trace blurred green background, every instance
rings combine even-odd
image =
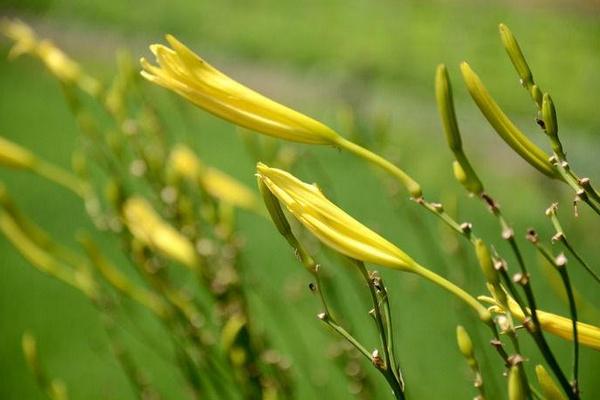
[[[460,220],[472,221],[480,234],[504,250],[495,223],[477,201],[470,199],[454,181],[434,105],[433,76],[437,63],[449,65],[466,149],[487,186],[514,225],[519,239],[531,225],[548,241],[552,230],[542,212],[552,201],[560,201],[565,228],[589,260],[598,260],[597,223],[586,208],[577,219],[571,217],[569,189],[546,180],[508,150],[479,115],[459,79],[458,62],[468,60],[501,105],[537,143],[545,143],[534,123],[534,107],[521,87],[497,35],[497,23],[506,22],[517,36],[540,85],[552,94],[558,109],[563,142],[576,169],[596,180],[600,179],[597,154],[600,130],[600,7],[596,2],[327,0],[191,1],[179,0],[0,0],[0,15],[22,18],[74,57],[91,73],[108,79],[115,72],[114,52],[125,47],[135,56],[148,56],[147,44],[163,41],[164,33],[172,33],[223,70],[252,87],[325,122],[391,158],[422,183],[427,197],[455,205]],[[4,240],[0,243],[0,399],[44,399],[27,369],[20,350],[21,335],[27,328],[38,336],[41,357],[53,376],[64,378],[74,399],[127,399],[135,397],[110,352],[97,313],[79,293],[34,270]],[[241,214],[240,228],[247,241],[248,272],[255,285],[251,300],[261,327],[272,334],[277,347],[292,360],[299,398],[347,398],[347,389],[326,358],[332,335],[315,319],[319,305],[306,289],[309,279],[273,227],[257,216]],[[385,180],[361,162],[332,149],[296,146],[303,156],[295,172],[306,181],[318,181],[348,212],[383,234],[427,266],[477,294],[484,290],[474,259],[444,228],[401,194],[391,201]],[[498,364],[487,344],[488,338],[468,310],[431,285],[399,273],[382,271],[391,293],[400,362],[404,370],[410,399],[470,398],[474,395],[468,370],[455,345],[454,332],[457,322],[466,325],[474,334],[490,388],[497,388],[497,398],[506,398]],[[56,81],[36,61],[26,57],[10,62],[6,60],[10,42],[0,38],[0,134],[61,165],[68,166],[78,131]],[[218,166],[252,187],[254,164],[234,128],[156,88],[152,92],[164,107],[169,129],[174,136],[192,144],[206,162]],[[78,199],[36,177],[1,169],[0,178],[25,211],[61,241],[75,246],[74,233],[92,227]],[[132,337],[127,341],[166,399],[182,397],[182,380],[151,348]],[[367,313],[351,312],[362,295],[346,276],[353,274],[333,260],[326,265],[335,276],[347,305],[345,316],[359,336],[376,344]],[[565,314],[568,308],[538,266],[535,255],[523,240],[541,307]],[[600,397],[599,353],[583,349],[581,386],[587,399]],[[584,296],[597,305],[597,289],[574,263],[571,276]],[[161,351],[161,331],[141,316],[135,323]],[[563,366],[569,366],[571,346],[567,342],[551,339]],[[582,319],[600,325],[599,311],[591,307],[582,309]],[[379,120],[388,126],[389,134],[382,143],[373,127]],[[355,130],[345,132],[348,109],[356,115]],[[540,356],[524,337],[531,366]],[[177,106],[191,116],[193,124],[182,122]],[[380,398],[387,398],[383,380],[377,376]]]

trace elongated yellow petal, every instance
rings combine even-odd
[[[313,185],[306,184],[285,171],[267,167],[260,163],[257,167],[259,177],[267,187],[306,228],[327,245],[339,252],[357,260],[373,263],[397,269],[411,270],[416,263],[406,254],[391,243],[353,218],[331,202]]]
[[[123,215],[124,221],[133,236],[145,245],[172,259],[173,259],[193,269],[198,266],[198,261],[195,249],[190,241],[162,219],[145,199],[138,197],[132,197],[125,202],[123,208]]]
[[[154,45],[150,47],[160,67],[153,66],[144,59],[140,60],[143,68],[142,75],[150,81],[173,91],[199,107],[217,116],[240,126],[268,135],[291,141],[313,144],[335,144],[339,137],[337,133],[325,125],[307,116],[274,101],[252,90],[230,78],[210,65],[172,36],[166,35],[171,48],[161,45]]]

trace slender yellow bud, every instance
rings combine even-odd
[[[274,224],[281,235],[288,239],[293,236],[292,230],[278,200],[264,183],[263,179],[259,176],[257,179],[258,185],[265,205]]]
[[[506,25],[500,23],[499,28],[500,35],[504,46],[520,78],[522,85],[529,88],[533,83],[533,79],[532,74],[519,45],[515,37]]]
[[[39,364],[37,350],[37,345],[35,337],[29,332],[25,332],[22,337],[22,350],[27,364],[32,371],[37,375],[37,371],[39,371]]]
[[[470,193],[476,195],[480,195],[483,191],[483,185],[476,174],[470,163],[466,157],[462,152],[457,152],[455,155],[456,159],[453,163],[453,171],[454,175],[458,182],[462,184],[465,189]]]
[[[554,104],[550,95],[546,93],[543,97],[541,114],[544,125],[544,130],[549,138],[552,148],[558,157],[564,159],[565,155],[558,134],[558,126],[556,110]]]
[[[530,93],[531,97],[536,103],[539,109],[540,107],[541,109],[543,99],[543,95],[542,92],[537,84],[535,84],[531,86]]]
[[[461,68],[464,80],[473,99],[481,111],[488,121],[505,142],[517,152],[524,160],[544,174],[550,177],[560,179],[560,178],[548,160],[549,156],[524,135],[505,114],[491,96],[479,78],[473,71],[467,63],[463,62]]]
[[[230,78],[210,65],[172,36],[167,34],[166,38],[172,48],[156,44],[150,47],[160,67],[152,65],[144,59],[140,60],[143,68],[142,76],[150,81],[173,91],[199,107],[219,117],[242,127],[282,139],[309,144],[335,144],[339,136],[335,131],[323,124],[309,117],[282,105],[246,87]]]
[[[445,65],[441,64],[436,71],[436,96],[438,108],[443,127],[448,144],[456,159],[453,165],[454,174],[457,180],[470,192],[479,195],[483,190],[483,186],[465,155],[462,146],[459,127],[457,123],[453,100],[451,85]]]
[[[548,373],[545,368],[541,365],[536,365],[535,370],[538,382],[539,382],[542,393],[547,400],[566,400],[566,398],[562,392]]]
[[[81,69],[78,64],[66,55],[63,51],[58,48],[49,40],[39,40],[34,31],[26,24],[18,20],[12,20],[4,19],[0,25],[0,31],[16,43],[9,53],[9,57],[14,58],[23,54],[30,54],[39,58],[53,75],[63,82],[77,85],[83,90],[94,96],[100,92],[101,86],[97,80],[85,74]]]
[[[521,367],[520,365],[516,365],[511,367],[509,371],[508,384],[508,400],[527,400],[527,389],[525,386],[522,378],[520,369]]]
[[[208,194],[233,206],[250,210],[256,211],[258,205],[258,201],[254,192],[234,178],[215,168],[204,166],[201,161],[189,147],[180,144],[175,146],[170,154],[167,166],[167,173],[171,179],[176,179],[183,178],[200,185]]]
[[[168,174],[175,178],[182,177],[193,181],[199,178],[201,172],[204,167],[194,152],[188,147],[178,143],[172,150],[169,156],[167,167]]]
[[[451,85],[446,66],[442,64],[439,64],[436,71],[435,86],[436,96],[438,109],[448,144],[450,148],[453,152],[462,150],[462,144],[454,107]]]
[[[177,261],[193,269],[199,267],[199,261],[193,245],[185,236],[181,234],[174,228],[163,220],[146,200],[140,197],[132,197],[125,201],[122,211],[124,222],[134,237],[142,243],[165,256]]]
[[[53,379],[50,383],[48,389],[48,393],[51,399],[52,400],[68,400],[69,396],[68,395],[68,391],[65,382],[59,379]]]
[[[457,340],[458,347],[460,351],[465,358],[470,359],[474,358],[474,354],[472,341],[469,335],[466,330],[463,326],[459,325],[456,330]]]
[[[5,138],[0,136],[0,165],[11,168],[18,169],[29,169],[33,168],[37,161],[35,155],[28,150],[15,143],[10,141]]]
[[[258,202],[256,194],[246,186],[232,177],[222,171],[212,167],[207,167],[201,177],[201,181],[204,188],[210,195],[233,206],[254,211],[258,208]]]
[[[491,285],[495,286],[499,284],[499,278],[498,273],[494,267],[489,250],[487,246],[481,239],[476,239],[475,245],[476,255],[480,266],[488,283],[493,284]]]
[[[551,97],[547,92],[543,97],[542,110],[542,117],[543,119],[545,132],[553,139],[558,139],[558,125],[555,107]]]

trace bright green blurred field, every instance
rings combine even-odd
[[[455,206],[459,220],[473,222],[480,235],[506,250],[494,221],[477,201],[467,197],[452,176],[450,154],[443,139],[433,97],[433,76],[437,63],[447,63],[454,83],[458,112],[468,154],[522,239],[528,227],[534,227],[548,240],[552,229],[543,212],[554,201],[560,200],[564,225],[593,266],[599,255],[595,217],[583,207],[579,219],[571,218],[571,193],[563,186],[548,181],[509,151],[480,116],[460,81],[458,62],[468,60],[501,105],[537,143],[545,143],[533,120],[534,108],[520,85],[497,36],[497,23],[506,22],[519,38],[538,81],[554,97],[560,118],[562,138],[577,169],[600,181],[596,148],[600,148],[598,105],[600,98],[600,9],[591,5],[521,5],[472,1],[290,1],[200,1],[38,0],[16,1],[0,0],[0,15],[21,17],[62,47],[92,73],[105,78],[114,74],[114,51],[126,47],[135,57],[148,56],[147,44],[162,41],[164,33],[173,33],[237,79],[346,133],[343,112],[351,108],[359,115],[354,138],[382,152],[422,182],[426,196]],[[66,380],[73,399],[129,399],[135,396],[111,354],[98,314],[79,293],[36,271],[0,237],[0,399],[43,399],[22,358],[20,343],[22,332],[30,329],[38,338],[42,360],[53,375]],[[256,323],[273,337],[276,347],[291,359],[299,399],[348,398],[346,388],[326,355],[333,336],[315,318],[320,308],[307,289],[309,279],[268,220],[240,212],[240,228],[246,240],[247,279],[253,283],[252,306],[258,317]],[[295,173],[307,181],[316,181],[347,211],[388,238],[425,265],[477,294],[485,290],[475,261],[464,244],[402,194],[389,200],[386,180],[378,172],[336,149],[296,146],[303,156]],[[432,285],[395,271],[382,271],[391,294],[399,355],[411,399],[473,398],[469,372],[455,345],[454,330],[459,322],[479,334],[474,338],[485,370],[487,386],[505,399],[499,364],[487,343],[490,338],[467,309]],[[8,41],[0,38],[0,134],[67,168],[79,134],[58,85],[40,64],[26,57],[7,62]],[[248,153],[234,127],[188,105],[160,88],[152,89],[172,136],[193,145],[207,163],[217,166],[254,188],[255,161]],[[93,229],[78,199],[35,176],[0,169],[0,179],[25,211],[60,241],[76,247],[75,232]],[[163,359],[169,351],[162,330],[133,304],[127,304],[131,317],[123,321],[123,336],[165,398],[183,398],[182,379]],[[356,311],[367,289],[359,293],[354,272],[323,254],[346,302],[339,309],[360,338],[376,343],[375,331],[365,310]],[[541,307],[566,315],[568,308],[540,269],[532,247],[523,241]],[[582,350],[581,383],[586,399],[600,397],[600,358],[596,351]],[[586,299],[597,306],[581,308],[582,320],[600,325],[596,285],[573,263],[572,278]],[[378,119],[390,122],[390,136],[382,145],[369,125]],[[562,364],[569,366],[571,346],[566,342],[551,338]],[[376,376],[378,398],[388,398],[383,380]],[[526,353],[538,361],[540,356],[526,337]],[[116,244],[107,237],[98,237],[106,251]]]

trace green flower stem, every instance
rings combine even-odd
[[[528,272],[521,252],[515,240],[513,231],[501,214],[498,207],[493,208],[494,215],[496,215],[501,225],[503,238],[508,241],[511,248],[517,260],[521,273],[519,281],[524,290],[529,308],[532,321],[534,325],[533,329],[528,328],[546,361],[551,368],[563,387],[567,395],[571,396],[570,386],[543,334],[537,314],[537,307],[535,297],[531,286]],[[522,303],[519,303],[520,307],[524,308]]]
[[[600,276],[593,270],[591,268],[575,250],[564,235],[559,239],[564,246],[569,252],[584,268],[593,278],[596,282],[600,284]]]
[[[488,323],[487,325],[490,329],[494,338],[493,346],[494,346],[502,359],[504,363],[504,365],[508,367],[510,364],[509,360],[509,356],[508,354],[503,347],[502,344],[497,327],[494,323]]]
[[[384,324],[384,321],[377,292],[373,280],[362,261],[353,260],[368,285],[371,296],[378,330],[384,355],[384,365],[380,369],[392,387],[394,393],[399,392],[396,396],[399,398],[404,398],[403,391],[403,385],[397,374],[395,367],[395,362],[393,359],[393,353],[390,349],[390,339],[392,335],[391,329],[389,325],[389,318]]]
[[[416,263],[412,267],[410,271],[430,281],[440,287],[448,291],[460,299],[475,311],[476,311],[479,317],[483,322],[492,323],[491,315],[487,308],[482,305],[478,300],[462,289],[446,279],[424,267]]]
[[[562,227],[558,218],[557,211],[557,205],[553,205],[548,209],[547,214],[551,220],[556,232],[554,239],[558,240],[578,262],[592,277],[597,283],[600,283],[600,277],[583,259],[575,250],[570,243],[567,238]]]
[[[63,169],[50,163],[40,160],[33,166],[32,170],[39,175],[71,191],[80,197],[85,199],[86,191],[86,184],[75,176]]]
[[[352,153],[363,159],[380,167],[395,177],[409,192],[414,199],[422,197],[422,193],[420,185],[412,178],[402,170],[390,162],[379,155],[356,144],[340,136],[336,143],[339,147]]]
[[[593,200],[589,198],[588,194],[585,189],[581,187],[574,175],[565,166],[562,162],[555,163],[555,165],[558,172],[566,183],[572,188],[582,201],[586,203],[596,214],[600,216],[600,207]]]
[[[389,300],[386,285],[382,285],[382,297],[384,308],[384,317],[386,321],[386,326],[387,330],[386,333],[388,340],[388,351],[391,357],[390,362],[391,362],[390,366],[397,378],[400,382],[403,389],[404,389],[404,383],[402,374],[399,366],[396,360],[394,344],[393,328]]]
[[[347,331],[336,322],[330,315],[324,313],[319,315],[319,319],[322,321],[351,344],[363,355],[372,363],[372,357],[370,352],[355,338]]]
[[[556,268],[560,275],[567,295],[573,332],[573,357],[572,372],[573,376],[572,389],[577,395],[579,391],[578,385],[579,357],[579,346],[577,320],[578,321],[576,304],[572,287],[567,269],[566,264],[559,265],[549,250],[538,242],[534,243],[534,244],[541,255],[551,264]]]

